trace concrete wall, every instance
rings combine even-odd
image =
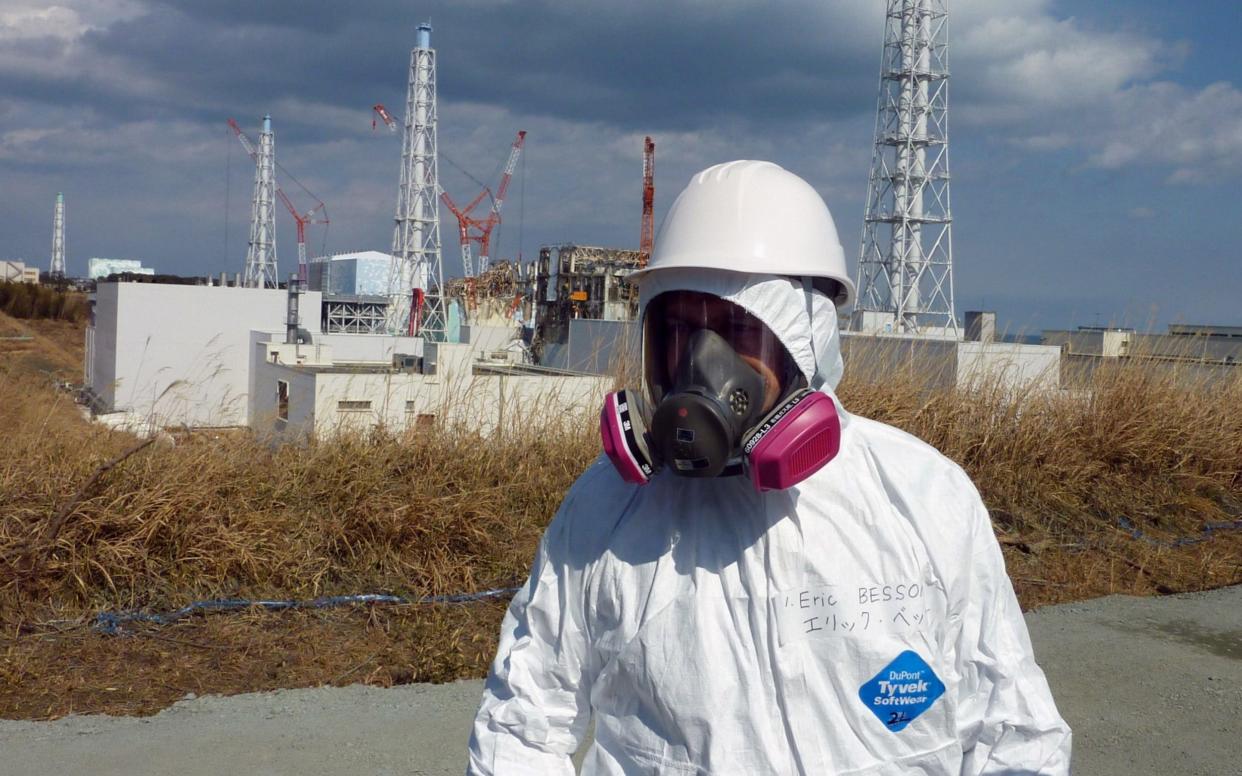
[[[113,282],[97,285],[93,343],[92,388],[102,399],[107,411],[130,411],[159,425],[230,426],[246,424],[249,415],[250,369],[252,330],[268,330],[282,338],[288,296],[281,290]],[[303,327],[317,334],[318,316],[304,311],[319,310],[321,295],[312,291],[301,298]]]
[[[117,305],[118,283],[104,283],[98,285],[87,334],[92,361],[86,370],[88,374],[87,385],[99,398],[100,407],[109,412],[116,406],[118,309]]]
[[[252,395],[249,426],[261,435],[269,434],[276,438],[300,438],[312,433],[315,426],[316,406],[316,382],[314,373],[297,369],[290,365],[265,362],[255,366],[256,388]],[[288,419],[279,419],[277,410],[278,381],[286,381],[289,385]]]
[[[584,416],[596,414],[611,381],[607,378],[583,375],[535,375],[522,373],[520,369],[476,366],[472,349],[466,344],[440,344],[437,349],[437,373],[427,375],[409,371],[348,369],[337,367],[294,366],[263,361],[256,363],[252,427],[281,439],[294,439],[313,433],[321,437],[382,427],[399,432],[423,423],[489,435],[500,429],[522,431],[559,422],[582,423]],[[285,422],[276,417],[278,380],[289,382],[289,418]]]
[[[952,340],[842,332],[842,353],[845,364],[845,373],[867,380],[881,380],[888,375],[904,373],[918,375],[928,387],[947,388],[957,384],[957,342]]]
[[[544,343],[541,364],[553,368],[595,374],[613,374],[619,367],[615,360],[628,357],[636,365],[641,357],[641,336],[638,323],[633,321],[612,321],[593,319],[571,319],[569,323],[567,342],[563,344]]]
[[[1015,390],[1034,386],[1051,389],[1059,388],[1061,376],[1061,347],[998,342],[961,342],[950,340],[884,335],[877,336],[846,332],[841,336],[846,375],[862,376],[866,380],[882,380],[886,375],[905,373],[919,376],[929,388],[968,387],[980,380],[999,379]]]
[[[1048,330],[1043,333],[1043,343],[1063,346],[1064,352],[1061,367],[1061,385],[1081,389],[1089,387],[1096,369],[1124,365],[1132,359],[1140,359],[1145,369],[1193,381],[1221,382],[1233,379],[1242,365],[1242,341],[1228,336],[1213,337],[1200,334],[1146,334],[1123,329],[1111,330],[1088,329],[1084,330]]]
[[[518,326],[512,324],[496,325],[467,324],[460,327],[460,340],[464,343],[468,343],[478,355],[485,357],[496,351],[505,351],[507,347],[519,334]]]
[[[1060,388],[1061,348],[1053,346],[995,342],[963,342],[958,344],[957,361],[957,386],[966,388],[981,381],[998,380],[1015,389],[1023,390],[1028,388],[1053,389]]]
[[[631,359],[636,365],[641,357],[641,331],[638,323],[633,321],[610,321],[575,319],[570,321],[569,332],[569,370],[609,375],[619,369],[618,360]]]
[[[25,282],[26,276],[26,264],[20,261],[6,260],[0,260],[0,281],[18,283]]]
[[[316,343],[324,343],[332,346],[335,360],[344,363],[391,365],[395,354],[422,356],[423,350],[423,341],[421,337],[361,334],[321,333],[314,337]]]
[[[1173,359],[1147,358],[1140,362],[1144,371],[1162,377],[1174,377],[1193,385],[1225,385],[1238,378],[1240,368],[1237,364],[1203,363]],[[1094,355],[1066,354],[1061,365],[1061,383],[1063,387],[1079,390],[1090,389],[1097,369],[1130,369],[1135,362],[1130,359],[1113,358]]]

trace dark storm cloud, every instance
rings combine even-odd
[[[391,238],[400,137],[370,130],[370,105],[382,101],[400,116],[416,23],[430,18],[439,59],[441,185],[467,201],[483,179],[493,185],[517,128],[530,130],[501,243],[504,256],[563,240],[622,246],[637,243],[641,138],[648,132],[657,138],[657,220],[693,171],[732,158],[769,158],[810,179],[831,205],[849,255],[858,249],[884,16],[880,0],[674,0],[619,3],[479,0],[453,2],[186,0],[0,0],[0,254],[47,261],[52,199],[64,190],[70,205],[70,270],[81,272],[89,255],[128,256],[173,272],[241,270],[254,169],[223,122],[232,115],[253,136],[266,111],[276,120],[278,160],[326,202],[333,218],[327,250],[386,249]],[[1242,155],[1242,94],[1230,83],[1204,87],[1170,82],[1161,37],[1086,26],[1052,12],[1054,0],[952,0],[955,255],[959,301],[1004,300],[1011,312],[1052,309],[1070,290],[1089,285],[1120,305],[1155,294],[1131,265],[1187,253],[1187,234],[1205,244],[1195,254],[1220,258],[1202,273],[1175,273],[1159,287],[1167,307],[1222,319],[1232,301],[1204,299],[1200,277],[1236,279],[1239,264],[1210,246],[1230,243],[1228,181],[1210,186],[1212,170],[1236,171]],[[444,210],[445,272],[459,273],[451,214]],[[292,221],[277,211],[282,269],[293,254]],[[1142,207],[1161,215],[1138,221],[1129,214]]]
[[[159,79],[167,89],[159,96],[129,94],[123,85],[85,76],[27,85],[9,82],[10,92],[57,102],[88,103],[101,114],[132,117],[135,109],[214,119],[223,111],[256,116],[280,98],[293,96],[343,108],[366,110],[375,100],[401,101],[404,90],[404,65],[418,20],[431,18],[439,60],[441,100],[485,103],[510,110],[578,121],[601,121],[629,131],[688,130],[709,121],[781,122],[858,114],[872,109],[874,83],[872,48],[851,37],[824,46],[831,29],[824,4],[782,3],[764,11],[721,4],[670,7],[665,4],[506,3],[338,4],[293,7],[287,4],[152,2],[146,14],[88,34],[82,44],[93,52]],[[281,123],[312,140],[314,127],[299,127],[291,115]]]

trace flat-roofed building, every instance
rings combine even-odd
[[[86,335],[85,383],[99,413],[126,412],[156,427],[183,425],[191,427],[240,426],[247,424],[253,330],[284,338],[288,296],[284,290],[126,282],[102,282],[97,285]],[[303,309],[317,312],[302,317],[314,332],[318,328],[319,293],[306,293],[301,300]]]
[[[0,260],[0,282],[39,284],[39,271],[37,267],[27,265],[23,260]]]
[[[251,395],[249,424],[254,430],[285,440],[369,431],[381,428],[398,432],[429,425],[488,435],[502,431],[533,433],[558,423],[580,425],[597,415],[612,378],[522,364],[470,343],[424,343],[422,355],[396,354],[388,364],[360,364],[339,360],[332,345],[256,342],[252,364],[256,382]]]
[[[155,273],[153,268],[143,266],[140,260],[93,257],[88,260],[88,277],[96,280],[105,279],[115,274],[130,273],[128,274],[153,276]]]

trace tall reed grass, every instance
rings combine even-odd
[[[850,360],[839,393],[848,410],[899,427],[930,443],[963,466],[978,486],[999,530],[1075,538],[1117,525],[1121,517],[1159,531],[1196,532],[1205,524],[1242,517],[1242,369],[1226,375],[1199,367],[1192,359],[1171,365],[1142,358],[1068,364],[1061,375],[1015,387],[998,373],[980,375],[965,385],[930,385],[927,371],[914,356],[903,365],[868,356],[865,347]],[[1058,382],[1076,387],[1072,389],[1053,388]]]
[[[247,432],[173,434],[131,454],[135,438],[83,422],[69,399],[35,378],[0,370],[0,427],[6,430],[5,455],[0,460],[0,623],[6,627],[55,617],[78,616],[102,607],[177,607],[192,599],[221,596],[290,597],[386,590],[416,594],[452,593],[519,583],[525,577],[538,537],[572,481],[599,451],[594,416],[541,431],[535,415],[489,438],[458,428],[432,427],[410,431],[342,433],[331,439],[278,447]],[[1016,389],[1000,380],[982,379],[967,387],[930,385],[919,368],[871,368],[855,353],[839,391],[848,410],[909,430],[957,460],[976,481],[1002,534],[1029,540],[1077,541],[1114,533],[1121,517],[1158,536],[1195,533],[1207,522],[1235,519],[1242,513],[1242,373],[1206,383],[1189,370],[1153,370],[1137,359],[1094,370],[1082,390]]]
[[[81,293],[47,286],[24,283],[0,282],[0,310],[11,317],[25,319],[48,319],[75,322],[85,319],[89,306],[85,295]]]

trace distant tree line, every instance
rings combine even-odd
[[[88,304],[86,299],[82,294],[66,290],[59,290],[53,287],[23,283],[0,282],[0,309],[13,318],[64,320],[74,322],[81,320],[88,314]]]
[[[126,271],[111,274],[105,278],[101,278],[96,282],[128,282],[154,284],[183,285],[207,285],[210,279],[202,276],[183,276],[168,274],[156,274],[152,275],[135,273]]]

